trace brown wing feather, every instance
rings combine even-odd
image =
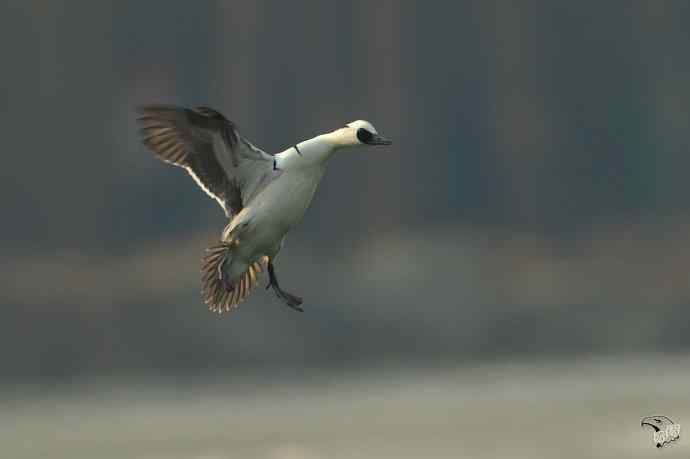
[[[239,136],[235,125],[218,112],[207,107],[186,108],[161,105],[150,105],[141,108],[141,115],[139,119],[144,144],[161,160],[186,169],[202,189],[219,203],[229,217],[237,213],[243,208],[243,196],[253,193],[258,185],[272,168],[272,157],[255,147],[251,143]],[[262,164],[258,168],[247,165],[247,162]]]

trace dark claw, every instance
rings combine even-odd
[[[291,294],[281,289],[278,282],[274,269],[272,262],[269,259],[268,268],[269,278],[269,282],[266,288],[272,287],[278,298],[284,301],[287,306],[295,310],[301,312],[305,312],[300,306],[303,302],[302,298]]]
[[[291,308],[301,312],[305,312],[300,306],[303,302],[302,298],[291,294],[282,290],[278,290],[280,291],[276,291],[277,296],[283,300],[286,304],[288,306]]]
[[[298,311],[303,312],[305,311],[299,306],[303,303],[303,298],[291,294],[281,289],[278,285],[271,283],[268,287],[272,287],[277,297],[283,301],[287,306]]]

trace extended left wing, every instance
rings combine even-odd
[[[239,212],[250,198],[260,190],[273,168],[273,157],[253,145],[239,134],[234,124],[217,111],[206,107],[187,108],[163,105],[149,105],[141,108],[142,116],[138,119],[141,124],[145,143],[159,159],[186,169],[204,191],[222,206],[227,216],[231,217]]]

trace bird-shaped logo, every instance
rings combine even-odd
[[[661,448],[667,446],[673,442],[677,441],[680,437],[680,425],[675,423],[669,418],[666,416],[658,415],[644,417],[641,421],[641,428],[650,427],[653,431],[653,442],[657,448]]]

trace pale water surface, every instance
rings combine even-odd
[[[690,428],[690,359],[683,357],[633,359],[622,357],[604,359],[501,364],[455,369],[408,369],[352,370],[335,373],[276,375],[256,375],[233,382],[232,374],[196,382],[182,381],[81,384],[71,388],[5,391],[0,414],[0,457],[11,459],[45,458],[68,459],[125,458],[145,459],[200,459],[251,458],[284,459],[346,458],[608,458],[690,457],[690,440],[682,435],[677,445],[658,451],[652,446],[651,433],[640,428],[641,416],[664,413],[684,428]]]

